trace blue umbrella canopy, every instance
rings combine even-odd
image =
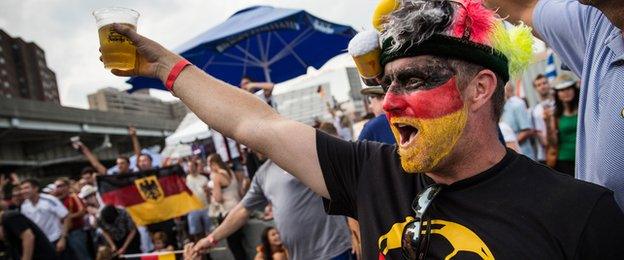
[[[239,11],[222,23],[188,41],[174,51],[178,53],[198,67],[215,77],[238,87],[242,76],[248,76],[257,81],[264,81],[278,83],[285,81],[306,73],[308,66],[320,68],[326,61],[339,54],[345,52],[349,41],[357,32],[349,26],[332,23],[314,16],[302,10],[279,8],[268,6],[254,6]],[[126,81],[133,86],[130,92],[144,88],[166,89],[160,81],[143,77],[134,77]]]

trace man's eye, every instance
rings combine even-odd
[[[389,87],[392,82],[390,79],[382,79],[380,83],[382,85],[386,87]]]
[[[411,78],[405,85],[406,87],[410,89],[414,89],[422,87],[425,85],[423,80],[418,78]]]
[[[386,92],[387,92],[390,85],[391,85],[391,81],[386,79],[385,79],[380,82],[380,84],[381,86],[385,93]]]

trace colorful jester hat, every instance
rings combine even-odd
[[[355,36],[349,45],[349,52],[353,57],[361,72],[361,65],[372,64],[370,58],[364,63],[357,59],[365,56],[363,52],[374,53],[372,46],[378,46],[378,64],[381,69],[388,63],[399,58],[423,55],[433,55],[458,59],[480,65],[495,72],[506,83],[511,75],[515,75],[525,69],[532,58],[532,37],[530,28],[522,24],[507,29],[502,21],[494,12],[483,5],[482,0],[381,0],[374,13],[373,24],[380,33],[381,43],[379,45],[379,33],[376,38],[371,36],[374,31],[365,31]],[[362,78],[370,78],[370,73],[365,73]]]

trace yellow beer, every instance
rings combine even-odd
[[[112,24],[108,24],[98,29],[101,51],[102,55],[102,59],[106,68],[111,69],[130,70],[134,69],[136,58],[136,48],[132,42],[126,37],[118,33],[112,29]],[[131,27],[136,31],[136,27],[129,24],[124,24]]]
[[[107,7],[92,12],[96,19],[98,30],[102,60],[106,69],[132,70],[135,68],[136,58],[136,48],[132,42],[126,37],[113,30],[113,24],[116,23],[131,27],[135,32],[139,13],[131,9],[120,7]]]

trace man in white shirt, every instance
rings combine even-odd
[[[239,144],[235,141],[231,139],[226,137],[220,133],[213,129],[211,129],[211,134],[214,146],[217,152],[220,156],[224,162],[236,164],[240,163],[241,157],[240,148]],[[234,168],[238,167],[238,165],[233,165]],[[235,171],[238,169],[234,169]]]
[[[43,232],[52,244],[54,244],[57,252],[62,259],[73,259],[73,254],[67,246],[66,238],[70,221],[67,217],[68,211],[61,201],[51,195],[39,193],[39,181],[32,179],[28,179],[21,182],[20,186],[22,195],[25,200],[21,205],[20,209],[22,214],[34,222]]]
[[[531,144],[530,139],[533,135],[534,132],[529,111],[527,109],[525,101],[514,95],[513,87],[508,83],[505,87],[505,96],[506,100],[501,118],[501,121],[504,122],[511,127],[516,135],[517,140],[520,146],[520,150],[522,154],[534,160],[536,158],[533,147]]]
[[[545,148],[547,144],[546,133],[546,125],[544,119],[544,110],[552,110],[554,106],[554,101],[551,94],[552,90],[548,80],[543,74],[538,74],[532,83],[538,95],[539,101],[532,109],[532,118],[535,131],[536,145],[536,160],[542,163],[546,162],[545,153]]]
[[[516,135],[511,127],[506,123],[502,121],[500,121],[498,126],[503,136],[503,138],[505,142],[505,146],[519,153],[520,153],[520,150]]]
[[[201,174],[203,164],[200,158],[196,158],[189,161],[189,173],[186,177],[186,185],[192,192],[202,203],[203,207],[201,210],[193,211],[188,214],[189,233],[191,236],[193,241],[197,241],[198,239],[207,235],[210,231],[211,224],[207,209],[209,204],[208,197],[208,183],[209,181],[207,177]]]

